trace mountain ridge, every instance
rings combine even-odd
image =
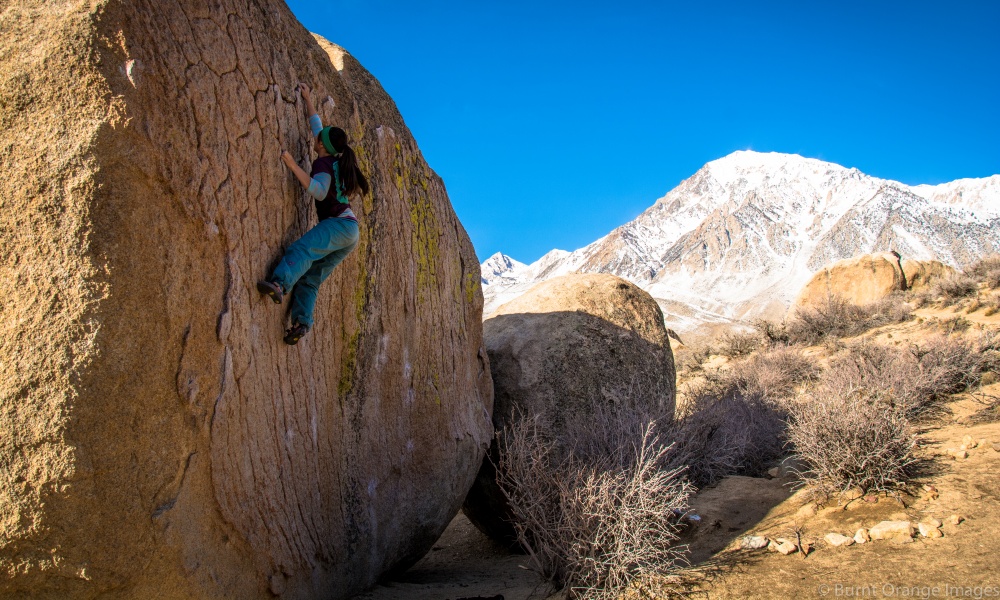
[[[663,307],[668,325],[682,332],[706,323],[735,322],[760,316],[775,317],[783,313],[812,273],[830,262],[868,252],[896,250],[906,258],[940,261],[959,268],[986,254],[1000,251],[1000,174],[985,178],[967,178],[941,184],[913,186],[867,175],[857,169],[791,154],[739,151],[708,163],[633,219],[576,251],[553,250],[532,264],[512,268],[485,284],[486,314],[539,281],[574,271],[611,273],[632,281],[653,295]]]

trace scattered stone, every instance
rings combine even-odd
[[[773,467],[769,469],[768,468],[767,474],[772,478],[778,478],[780,474],[780,468],[778,467]]]
[[[964,448],[975,448],[977,444],[976,440],[970,435],[965,435],[962,441]]]
[[[988,443],[989,443],[987,439],[983,438],[980,438],[977,442],[977,447],[981,448],[985,448]]]
[[[936,500],[939,496],[938,490],[932,485],[926,484],[922,486],[923,493],[923,497],[928,500]]]
[[[863,544],[871,541],[871,539],[868,530],[865,528],[858,529],[853,538],[856,544]]]
[[[952,514],[947,520],[950,524],[956,526],[963,522],[964,518],[956,514]]]
[[[856,541],[852,538],[838,533],[832,532],[825,535],[826,542],[835,547],[853,545]]]
[[[817,512],[817,508],[813,503],[809,503],[804,505],[799,509],[797,511],[795,515],[796,517],[805,518],[809,518],[815,516]]]
[[[929,524],[934,527],[940,527],[944,524],[941,520],[934,518],[930,518],[923,521],[928,524]]]
[[[922,522],[918,524],[918,528],[921,536],[928,538],[938,538],[943,536],[942,532],[937,527],[930,524]]]
[[[907,541],[911,540],[914,534],[914,529],[910,521],[882,521],[868,530],[871,540],[888,540]]]
[[[955,452],[953,456],[957,460],[963,460],[967,458],[968,458],[969,454],[966,450],[962,449]]]
[[[768,544],[767,549],[769,552],[776,552],[779,550],[777,550],[779,545],[775,540],[771,540]]]
[[[788,555],[794,553],[798,550],[798,546],[794,543],[786,540],[778,545],[776,551],[784,555]]]
[[[993,442],[992,445],[993,450],[997,452],[1000,452],[1000,443],[997,442]]]
[[[811,544],[807,542],[802,542],[802,543],[799,549],[800,553],[803,554],[803,557],[807,557],[812,550]]]
[[[766,548],[770,545],[770,541],[767,537],[761,536],[744,536],[741,541],[741,549],[756,550]]]

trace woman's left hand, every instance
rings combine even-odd
[[[295,163],[294,159],[290,153],[286,150],[282,150],[281,153],[280,158],[285,165],[289,167],[293,166]]]

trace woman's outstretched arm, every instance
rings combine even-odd
[[[306,83],[299,83],[298,88],[306,106],[307,118],[313,137],[317,136],[323,128],[322,122],[311,100],[311,89]]]
[[[320,173],[314,178],[302,170],[288,151],[282,150],[281,157],[282,162],[292,171],[296,178],[309,194],[318,200],[325,199],[333,178],[327,173]],[[308,85],[300,82],[298,88],[305,103],[308,116],[308,120],[314,139],[322,129],[322,122],[311,100],[311,91]]]

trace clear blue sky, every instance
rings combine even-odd
[[[837,163],[908,184],[933,183],[1000,173],[1000,1],[882,1],[694,2],[469,0],[460,2],[374,0],[290,1],[289,6],[308,29],[348,49],[382,84],[395,101],[431,167],[443,178],[456,211],[471,237],[481,261],[498,251],[530,263],[552,248],[575,250],[630,220],[706,163],[740,149],[794,153]]]

